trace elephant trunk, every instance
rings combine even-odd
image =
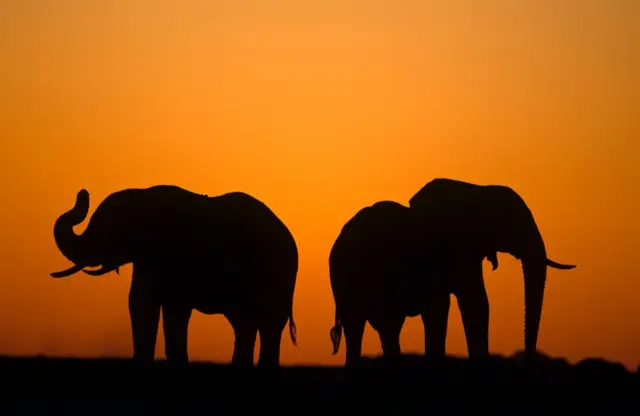
[[[531,358],[536,354],[538,334],[539,330],[542,311],[547,270],[546,261],[546,256],[543,248],[542,253],[534,256],[522,258],[522,265],[524,277],[525,297],[525,354]]]
[[[83,269],[86,265],[84,261],[86,251],[81,237],[74,232],[73,227],[81,223],[86,219],[89,209],[89,194],[87,190],[83,189],[77,193],[76,203],[73,208],[60,216],[56,221],[54,227],[54,237],[57,247],[64,256],[75,265],[64,271],[52,273],[52,277],[65,277],[75,273]]]

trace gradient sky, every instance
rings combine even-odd
[[[413,193],[433,177],[450,177],[483,184],[496,183],[513,186],[529,204],[543,233],[551,259],[579,265],[572,271],[550,270],[538,345],[544,352],[574,361],[594,355],[635,367],[640,363],[639,196],[640,111],[640,3],[634,0],[440,1],[224,1],[0,0],[0,168],[3,202],[0,206],[0,353],[78,356],[132,355],[127,299],[131,268],[98,278],[81,275],[57,281],[48,274],[70,265],[55,247],[52,230],[56,217],[72,206],[79,188],[91,191],[91,213],[107,194],[120,189],[170,183],[209,195],[241,190],[263,199],[290,228],[301,252],[294,306],[299,342],[295,348],[284,331],[281,362],[338,364],[344,361],[344,347],[333,357],[329,334],[335,310],[328,277],[328,253],[343,224],[360,208],[383,198],[406,203]],[[490,350],[508,355],[523,347],[523,283],[518,261],[502,253],[496,273],[485,263],[485,279],[491,307]],[[206,316],[195,312],[190,325],[189,351],[191,359],[230,361],[233,343],[232,328],[222,316]],[[447,350],[450,354],[467,355],[457,303],[452,302]],[[404,352],[423,351],[423,336],[420,318],[408,319],[401,340]],[[376,334],[367,327],[363,352],[371,354],[382,351]],[[156,351],[164,357],[162,337]]]

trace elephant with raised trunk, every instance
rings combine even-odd
[[[77,235],[72,228],[85,220],[89,210],[89,192],[83,189],[77,195],[75,206],[56,220],[54,228],[55,241],[62,254],[74,264],[68,270],[50,274],[57,279],[81,272],[94,276],[104,275],[128,263],[133,263],[129,302],[135,362],[153,362],[160,312],[162,310],[167,362],[188,363],[187,344],[188,323],[194,309],[206,314],[223,314],[233,327],[235,338],[232,364],[252,366],[256,335],[260,333],[261,344],[258,366],[278,366],[282,331],[289,322],[291,340],[296,344],[292,305],[298,267],[298,252],[296,242],[287,227],[264,203],[245,193],[233,192],[211,197],[170,185],[160,185],[147,188],[121,190],[106,197],[91,217],[84,233]],[[100,267],[97,271],[86,267]]]
[[[499,251],[510,254],[521,261],[524,274],[525,300],[525,352],[528,357],[535,356],[548,266],[557,269],[572,269],[577,266],[558,263],[548,258],[544,242],[532,213],[523,199],[510,187],[498,185],[481,185],[445,178],[438,178],[429,182],[409,200],[409,207],[416,214],[425,238],[429,239],[424,250],[438,258],[447,275],[443,282],[447,287],[434,302],[435,308],[433,318],[436,329],[432,353],[444,354],[447,321],[449,306],[449,295],[454,293],[458,302],[462,318],[470,356],[486,356],[488,352],[489,306],[483,278],[482,259],[487,252]]]
[[[438,300],[444,289],[435,260],[423,251],[426,241],[418,228],[415,213],[408,207],[393,201],[379,201],[358,211],[343,227],[332,247],[329,258],[330,279],[335,303],[335,324],[330,333],[334,355],[338,352],[343,330],[346,338],[346,366],[351,367],[360,362],[363,334],[367,321],[377,333],[381,342],[384,357],[392,364],[401,355],[400,334],[406,317],[421,315],[425,329],[425,350],[431,350],[431,341],[438,338],[438,334],[432,334],[434,313],[431,309],[432,299]],[[493,266],[497,267],[496,253],[486,253]]]

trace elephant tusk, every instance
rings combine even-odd
[[[559,263],[547,258],[546,260],[547,266],[558,269],[564,270],[568,270],[572,269],[576,267],[576,265],[571,265]]]
[[[82,270],[84,266],[75,265],[63,271],[62,271],[50,273],[50,276],[54,278],[60,278],[69,276],[74,274]]]
[[[109,267],[105,267],[104,264],[100,269],[96,270],[81,270],[86,274],[87,274],[91,276],[101,276],[108,273],[112,271],[114,271],[118,272],[118,266],[113,267],[113,266]]]

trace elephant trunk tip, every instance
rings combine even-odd
[[[523,266],[525,289],[525,326],[524,330],[525,340],[525,354],[528,356],[535,356],[537,347],[538,336],[541,318],[546,280],[546,263],[538,261],[528,261],[524,260]]]
[[[80,199],[89,199],[89,192],[87,189],[83,188],[77,193],[77,198]]]

